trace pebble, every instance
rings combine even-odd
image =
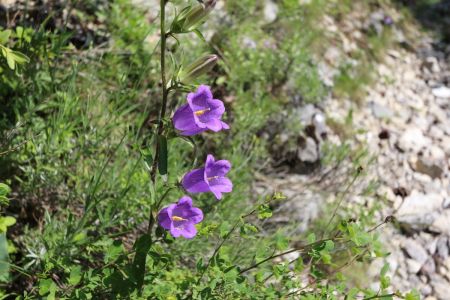
[[[443,86],[440,87],[432,89],[432,91],[433,95],[439,98],[450,98],[450,88]]]

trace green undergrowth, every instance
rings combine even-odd
[[[158,73],[159,66],[154,49],[156,42],[150,38],[156,35],[158,23],[148,23],[145,11],[123,0],[99,8],[96,14],[109,33],[108,47],[94,44],[80,50],[72,45],[73,32],[68,28],[49,29],[44,23],[35,30],[28,28],[11,38],[11,46],[31,57],[31,62],[16,72],[3,68],[0,75],[5,79],[1,83],[2,119],[1,130],[2,138],[1,173],[0,178],[9,182],[15,194],[6,213],[15,217],[18,223],[8,235],[16,250],[9,254],[12,263],[17,266],[3,285],[6,291],[17,292],[17,286],[38,286],[38,289],[25,289],[26,294],[54,295],[54,283],[50,280],[55,272],[62,278],[73,273],[77,264],[94,267],[102,264],[104,253],[108,252],[117,240],[129,248],[134,242],[138,230],[145,230],[149,212],[148,204],[152,196],[146,164],[148,146],[144,141],[151,133],[151,124],[156,118],[156,105],[160,92]],[[172,53],[188,63],[201,53],[211,49],[222,57],[220,65],[206,78],[197,82],[211,85],[217,97],[223,99],[230,110],[226,118],[233,129],[214,140],[207,135],[198,139],[199,147],[195,149],[187,142],[177,140],[170,141],[168,182],[175,182],[194,165],[176,159],[184,154],[195,159],[194,167],[200,165],[207,154],[214,150],[218,158],[225,157],[234,165],[231,177],[235,184],[233,194],[218,202],[205,195],[198,203],[208,217],[199,237],[191,242],[175,241],[172,250],[186,256],[198,254],[200,249],[218,242],[209,234],[225,231],[258,200],[249,191],[254,174],[266,157],[265,142],[256,135],[269,116],[282,108],[288,97],[281,87],[289,80],[308,101],[319,101],[323,91],[307,47],[312,36],[306,35],[307,29],[295,31],[292,25],[302,21],[302,16],[290,10],[299,8],[292,2],[286,1],[286,6],[281,8],[282,21],[265,26],[254,20],[261,20],[262,11],[259,2],[249,1],[245,10],[242,1],[227,1],[226,8],[231,14],[231,25],[215,22],[217,39],[213,36],[210,44],[199,42],[189,35],[184,42],[192,45],[179,52],[174,40]],[[252,247],[270,247],[271,238],[259,234]],[[172,95],[169,106],[173,108],[184,101],[184,95]],[[248,263],[252,256],[249,248],[237,260]],[[182,193],[173,189],[168,196],[172,201],[177,199]],[[239,252],[239,242],[228,249]],[[68,289],[63,294],[69,295],[72,290]],[[242,47],[246,40],[251,44]],[[278,37],[274,32],[284,32]]]
[[[268,163],[267,145],[272,142],[262,139],[261,131],[272,116],[292,108],[293,95],[301,96],[301,103],[319,103],[328,92],[320,80],[315,61],[319,44],[327,42],[316,22],[326,11],[323,0],[302,5],[296,0],[281,0],[277,19],[270,23],[264,21],[262,0],[229,0],[223,5],[228,17],[214,15],[203,27],[208,43],[192,33],[169,40],[168,72],[175,72],[172,57],[186,65],[205,53],[216,53],[221,61],[212,71],[194,83],[211,85],[215,97],[223,100],[227,109],[224,119],[232,128],[213,137],[209,133],[194,137],[196,144],[187,139],[169,139],[168,168],[170,172],[167,177],[159,176],[154,190],[149,183],[149,166],[152,162],[149,140],[153,135],[161,94],[158,43],[159,24],[152,13],[126,0],[118,0],[96,6],[94,1],[81,1],[87,6],[73,5],[76,14],[83,23],[81,35],[90,37],[84,44],[80,44],[80,32],[73,30],[77,18],[66,20],[65,26],[55,26],[59,11],[47,15],[41,24],[29,24],[25,14],[19,18],[6,42],[10,48],[30,58],[30,63],[21,62],[13,70],[7,61],[1,61],[0,78],[0,182],[6,182],[11,189],[3,187],[1,197],[10,198],[2,204],[2,214],[17,220],[8,219],[0,236],[8,238],[0,241],[0,255],[7,258],[9,252],[10,269],[0,274],[1,293],[20,299],[181,299],[188,298],[211,299],[274,299],[304,296],[308,299],[319,299],[336,291],[352,300],[358,291],[348,291],[340,272],[326,271],[340,265],[332,262],[334,255],[343,261],[353,255],[362,261],[384,255],[375,235],[366,232],[369,221],[356,224],[342,220],[348,216],[340,211],[330,227],[340,234],[325,241],[310,235],[300,244],[306,244],[305,259],[315,263],[311,273],[318,286],[314,293],[291,292],[301,284],[291,274],[291,266],[283,262],[265,263],[264,258],[276,258],[275,253],[287,250],[293,241],[299,242],[302,237],[290,236],[286,230],[265,230],[265,220],[272,216],[271,204],[285,200],[279,193],[262,199],[252,194],[251,185],[256,173]],[[158,242],[141,257],[147,243],[145,239],[150,203],[170,189],[167,202],[175,202],[184,193],[176,186],[185,172],[202,165],[208,153],[230,160],[233,167],[229,177],[234,182],[233,191],[218,202],[210,194],[196,197],[196,206],[201,207],[205,217],[194,240],[175,240],[157,231]],[[332,165],[350,159],[354,162],[348,176],[358,172],[360,165],[369,165],[364,146],[356,150],[331,145],[325,163]],[[344,66],[336,90],[344,93],[358,89],[352,83],[354,69]],[[171,92],[168,105],[171,111],[185,101],[185,94]],[[174,15],[185,1],[171,1],[170,15]],[[308,270],[301,258],[294,266],[299,273]],[[339,282],[335,285],[320,285],[327,275]],[[372,49],[382,48],[383,42],[372,40]],[[148,271],[144,276],[139,262],[143,259]],[[345,258],[342,245],[352,244]],[[363,295],[374,296],[373,292],[362,290]],[[251,267],[262,260],[261,269]],[[341,14],[351,7],[347,1]],[[329,233],[328,227],[319,233]]]

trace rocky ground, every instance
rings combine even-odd
[[[398,226],[386,226],[381,233],[386,246],[391,255],[386,259],[390,265],[391,281],[394,288],[404,291],[417,289],[425,299],[450,299],[450,293],[450,45],[444,43],[430,34],[416,33],[412,42],[399,28],[393,27],[397,45],[386,51],[381,63],[376,64],[376,81],[365,89],[365,96],[359,106],[344,97],[336,97],[331,94],[321,105],[305,105],[293,111],[305,128],[294,148],[285,143],[275,151],[285,157],[287,152],[297,158],[261,177],[255,188],[260,194],[280,190],[288,197],[289,201],[277,209],[284,213],[276,222],[287,222],[295,217],[301,225],[294,230],[303,232],[318,215],[326,202],[334,200],[333,194],[327,193],[328,184],[324,184],[321,176],[329,171],[320,168],[319,162],[325,140],[337,144],[343,144],[342,135],[329,125],[328,119],[343,120],[353,109],[353,145],[364,144],[377,159],[367,170],[367,178],[357,183],[354,191],[362,190],[369,180],[374,179],[380,184],[370,202],[379,201],[382,205],[376,216],[380,219],[393,215],[398,222]],[[360,22],[363,16],[355,16],[344,27],[331,18],[325,18],[324,24],[329,34],[337,36],[340,41],[339,46],[329,48],[325,55],[326,61],[319,63],[324,83],[332,88],[334,75],[338,72],[336,61],[349,60],[356,65],[359,61],[352,61],[349,54],[358,45],[357,40],[367,26],[378,26],[382,29],[386,24],[386,13],[381,10],[372,12],[368,21]],[[358,196],[346,198],[347,207],[358,205],[374,206]],[[369,274],[375,279],[384,263],[379,259],[370,266]],[[278,136],[282,142],[293,138],[283,133]],[[396,15],[389,16],[395,27]],[[340,175],[334,173],[334,180]]]

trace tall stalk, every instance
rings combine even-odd
[[[157,131],[155,147],[155,155],[150,172],[150,176],[153,186],[156,186],[156,177],[157,167],[160,153],[160,141],[159,137],[163,132],[163,120],[165,116],[166,112],[168,93],[167,85],[165,60],[166,42],[167,37],[166,33],[165,24],[165,10],[166,0],[160,0],[160,34],[161,38],[160,47],[160,63],[161,73],[162,95],[162,102],[158,119]],[[147,233],[150,234],[153,226],[155,222],[155,218],[153,212],[153,206],[150,210],[149,223]]]

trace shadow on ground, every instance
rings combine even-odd
[[[441,41],[446,44],[450,44],[450,0],[394,0],[402,6],[407,8],[411,10],[412,14],[426,29],[434,31],[437,33]]]

